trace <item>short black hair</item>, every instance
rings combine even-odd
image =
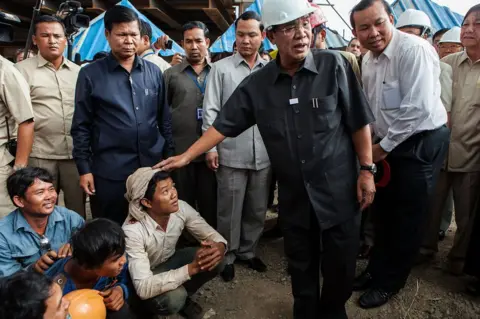
[[[437,31],[433,34],[432,41],[436,41],[434,40],[438,37],[440,37],[448,31],[451,29],[448,28],[443,28]]]
[[[139,18],[135,11],[127,7],[120,5],[116,5],[106,11],[104,18],[104,23],[106,30],[111,31],[114,24],[126,23],[137,21],[140,30],[140,25]]]
[[[468,16],[469,15],[474,12],[480,12],[480,4],[478,4],[470,8],[466,14],[465,13],[464,20],[462,22],[462,26]]]
[[[203,22],[199,21],[190,21],[183,25],[182,30],[183,30],[183,34],[184,36],[185,32],[196,28],[203,30],[205,38],[209,36],[209,30],[205,24]]]
[[[87,221],[84,226],[74,233],[71,238],[72,256],[81,266],[90,269],[95,269],[100,268],[107,259],[117,256],[122,256],[125,252],[125,236],[121,227],[116,223],[108,219],[102,218]]]
[[[148,36],[149,41],[152,42],[153,33],[152,28],[149,23],[148,23],[145,21],[140,19],[140,25],[141,23],[140,29],[140,33],[141,37]]]
[[[162,171],[160,171],[155,173],[149,182],[147,188],[144,198],[145,198],[151,201],[153,198],[155,192],[156,186],[156,184],[160,181],[166,180],[166,179],[170,178],[170,176],[168,172]]]
[[[34,22],[34,34],[36,34],[38,24],[43,23],[58,23],[61,25],[65,35],[66,33],[66,29],[64,24],[63,21],[58,18],[59,17],[48,15],[41,15],[36,18]]]
[[[53,282],[50,278],[32,271],[20,271],[8,277],[0,278],[0,318],[25,319],[43,319],[46,309],[46,301],[51,295],[51,289]]]
[[[14,204],[13,197],[18,196],[21,198],[25,198],[25,195],[28,189],[35,181],[37,178],[41,181],[49,183],[53,183],[54,179],[52,175],[46,170],[42,168],[34,167],[28,167],[18,170],[8,177],[7,182],[7,190],[11,200]]]
[[[264,26],[261,19],[261,16],[257,13],[253,11],[245,11],[245,12],[241,14],[235,22],[235,29],[237,29],[238,24],[239,20],[245,20],[243,21],[251,20],[255,20],[259,22],[260,31],[263,32],[264,30]]]
[[[355,28],[354,13],[357,12],[362,11],[372,6],[377,2],[381,2],[383,5],[388,15],[393,15],[393,11],[391,7],[386,0],[361,0],[359,3],[354,6],[350,14],[350,22],[353,30]]]

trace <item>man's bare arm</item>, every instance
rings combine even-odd
[[[17,142],[17,148],[15,160],[14,166],[18,167],[24,167],[28,165],[28,160],[32,149],[34,133],[34,123],[33,118],[22,123],[18,125]]]

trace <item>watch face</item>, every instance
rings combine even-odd
[[[372,173],[375,174],[377,173],[377,168],[376,164],[372,164],[371,169],[372,169]]]

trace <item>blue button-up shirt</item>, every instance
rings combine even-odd
[[[0,221],[0,277],[7,276],[26,268],[34,263],[41,257],[42,253],[40,250],[40,236],[32,229],[18,208],[2,219]],[[63,207],[56,206],[49,217],[44,236],[49,240],[52,250],[57,251],[64,244],[69,242],[71,235],[74,231],[83,226],[84,222],[83,218],[78,214]]]
[[[124,180],[138,168],[148,166],[152,166],[163,158],[173,154],[174,150],[171,123],[171,114],[165,98],[165,87],[162,73],[156,65],[137,57],[130,72],[126,71],[113,56],[110,56],[92,63],[81,69],[78,77],[75,95],[75,108],[71,132],[74,146],[73,155],[80,175],[91,173],[102,178],[119,181]]]

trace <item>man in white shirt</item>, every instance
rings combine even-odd
[[[188,318],[201,318],[202,311],[200,306],[188,297],[193,294],[204,284],[215,277],[223,265],[222,261],[225,253],[227,243],[225,239],[209,225],[205,221],[194,209],[185,202],[178,199],[176,189],[168,173],[147,167],[139,169],[128,178],[126,185],[127,190],[126,197],[129,202],[129,214],[123,226],[126,238],[126,250],[129,262],[129,271],[137,294],[141,300],[142,310],[146,312],[144,316],[167,316],[179,313]],[[191,247],[175,250],[178,240],[184,228],[200,242],[201,248]]]
[[[166,70],[172,66],[158,55],[156,51],[152,47],[151,43],[152,35],[152,29],[150,25],[144,20],[140,20],[141,27],[140,30],[141,36],[141,40],[138,46],[137,51],[138,55],[144,59],[157,65],[163,73]]]
[[[391,168],[391,181],[387,186],[378,190],[374,205],[374,221],[376,236],[375,245],[367,268],[355,281],[353,290],[367,290],[359,299],[360,306],[364,308],[377,307],[384,304],[404,286],[419,250],[431,195],[446,152],[449,140],[449,131],[446,126],[447,114],[440,98],[441,91],[439,78],[440,72],[439,60],[433,47],[426,40],[399,31],[394,28],[392,10],[385,0],[362,0],[352,9],[351,20],[355,35],[364,47],[370,50],[363,59],[362,76],[365,92],[377,121],[372,125],[377,142],[372,148],[374,162],[388,161]]]

